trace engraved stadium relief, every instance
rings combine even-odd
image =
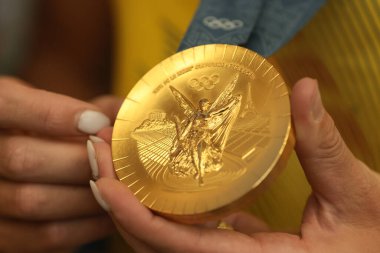
[[[168,115],[162,111],[150,113],[149,118],[145,120],[133,131],[132,136],[137,142],[137,147],[140,160],[144,165],[148,174],[152,179],[161,181],[169,187],[180,184],[183,189],[186,185],[194,187],[194,183],[200,186],[208,185],[212,182],[220,181],[222,177],[231,179],[239,177],[246,171],[239,160],[231,156],[226,158],[225,149],[235,122],[238,118],[242,120],[248,114],[252,112],[252,116],[257,116],[251,96],[250,84],[248,83],[248,97],[242,106],[242,95],[233,93],[240,74],[235,74],[232,79],[215,101],[211,101],[206,98],[200,99],[195,105],[178,90],[170,85],[171,93],[183,113],[175,115]],[[205,175],[211,175],[205,180]],[[223,171],[224,175],[219,175]]]

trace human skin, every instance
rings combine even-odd
[[[110,96],[97,97],[109,91],[110,45],[111,32],[107,0],[93,1],[40,0],[38,4],[36,19],[36,30],[30,33],[33,38],[28,56],[16,78],[12,77],[0,76],[0,252],[70,252],[84,244],[106,236],[114,231],[114,227],[105,213],[97,205],[88,186],[88,180],[93,178],[87,158],[86,139],[106,125],[111,124],[120,105],[120,100]],[[85,111],[90,111],[85,118],[81,117]],[[78,99],[90,101],[85,102]]]
[[[95,155],[89,159],[95,159],[101,178],[91,184],[93,192],[98,202],[110,215],[123,238],[138,252],[214,252],[295,253],[319,253],[356,252],[374,253],[380,251],[380,177],[352,154],[343,141],[331,118],[324,108],[320,97],[316,80],[306,78],[297,82],[292,91],[291,102],[292,114],[296,135],[296,152],[313,191],[305,207],[302,223],[298,234],[268,231],[268,227],[253,216],[243,213],[237,213],[225,218],[225,221],[233,227],[234,231],[179,224],[167,220],[152,213],[138,201],[127,187],[115,179],[110,151],[110,129],[103,130],[97,135],[105,141],[94,142]]]
[[[89,103],[66,96],[34,88],[21,80],[2,76],[0,80],[0,233],[0,252],[54,252],[58,250],[74,249],[84,244],[106,236],[113,232],[114,227],[105,213],[96,203],[88,186],[88,180],[92,177],[86,147],[86,141],[89,134],[94,134],[99,130],[111,124],[120,105],[120,100],[111,96],[100,97]]]

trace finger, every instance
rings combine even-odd
[[[94,199],[89,187],[34,184],[17,183],[1,180],[0,183],[0,216],[25,220],[50,220],[74,218],[100,214],[102,211]]]
[[[127,233],[119,226],[117,222],[115,222],[117,228],[121,235],[125,240],[130,247],[136,252],[141,253],[155,253],[158,251],[156,251],[143,242],[139,240]]]
[[[111,144],[112,138],[113,127],[108,127],[101,129],[97,134],[97,136],[101,138],[109,144]]]
[[[95,133],[104,127],[110,125],[110,121],[108,117],[101,113],[96,106],[66,96],[32,88],[27,86],[20,80],[9,78],[0,78],[0,128],[11,129],[18,129],[51,135],[77,136],[83,133]]]
[[[293,118],[295,127],[297,140],[296,149],[297,153],[306,175],[316,195],[320,199],[336,204],[348,201],[349,202],[358,194],[363,194],[363,187],[366,188],[373,179],[368,170],[361,162],[357,160],[347,147],[335,126],[333,120],[323,107],[316,80],[305,78],[296,83],[293,89],[291,101]]]
[[[236,231],[249,235],[251,235],[258,232],[269,232],[270,230],[269,226],[263,221],[256,217],[250,214],[243,212],[239,212],[228,216],[222,220],[227,223],[229,225]]]
[[[123,100],[122,99],[112,95],[105,95],[96,98],[91,101],[91,102],[99,108],[110,118],[111,122],[114,122],[117,116],[119,110],[123,102]]]
[[[50,139],[43,139],[30,136],[0,135],[0,145],[1,149],[0,156],[0,176],[4,178],[17,181],[44,183],[79,184],[87,184],[91,174],[87,156],[87,151],[84,142],[71,142],[57,141]]]
[[[161,217],[155,216],[138,201],[126,186],[116,180],[108,178],[102,178],[96,182],[97,188],[93,189],[93,193],[107,210],[109,210],[113,218],[125,232],[133,236],[156,250],[164,252],[231,252],[237,248],[242,249],[238,252],[259,252],[260,245],[257,241],[243,234],[231,231],[214,229],[209,229],[183,225],[168,221]]]
[[[89,158],[92,169],[93,175],[94,178],[105,177],[116,178],[115,172],[114,172],[112,163],[111,152],[109,144],[99,137],[90,136],[88,147],[89,151]],[[137,252],[145,253],[156,252],[151,248],[144,243],[139,240],[126,232],[123,229],[119,228],[119,230],[123,237],[132,248]],[[107,128],[102,130],[97,134],[100,136],[105,136],[106,139],[109,135],[109,140],[110,138],[112,128]],[[99,167],[103,169],[99,171]],[[117,222],[114,224],[118,225]]]
[[[108,216],[104,215],[87,218],[66,221],[39,223],[41,222],[24,222],[9,220],[0,220],[0,249],[4,252],[48,252],[57,251],[63,249],[76,248],[82,245],[105,237],[115,230]]]
[[[117,178],[113,166],[112,158],[111,153],[111,149],[108,143],[107,143],[102,139],[98,137],[94,136],[90,136],[90,138],[87,143],[88,157],[92,172],[93,179],[97,179],[101,177]]]

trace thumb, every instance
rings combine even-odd
[[[307,178],[311,186],[316,197],[332,204],[337,207],[341,206],[345,206],[356,199],[361,200],[363,195],[367,192],[370,181],[374,178],[371,175],[370,170],[353,155],[346,145],[338,131],[331,116],[326,112],[323,106],[318,88],[318,81],[308,78],[304,78],[297,82],[293,88],[291,101],[293,118],[296,134],[296,151]]]

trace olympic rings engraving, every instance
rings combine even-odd
[[[244,22],[243,21],[238,19],[232,20],[225,18],[217,18],[213,16],[208,16],[203,19],[203,24],[208,27],[215,30],[218,29],[222,29],[226,31],[228,31],[240,28],[244,26]]]
[[[216,84],[220,81],[220,78],[218,74],[213,74],[209,76],[202,76],[199,78],[193,78],[188,81],[189,87],[197,91],[200,91],[206,89],[206,90],[210,90],[214,88]]]

